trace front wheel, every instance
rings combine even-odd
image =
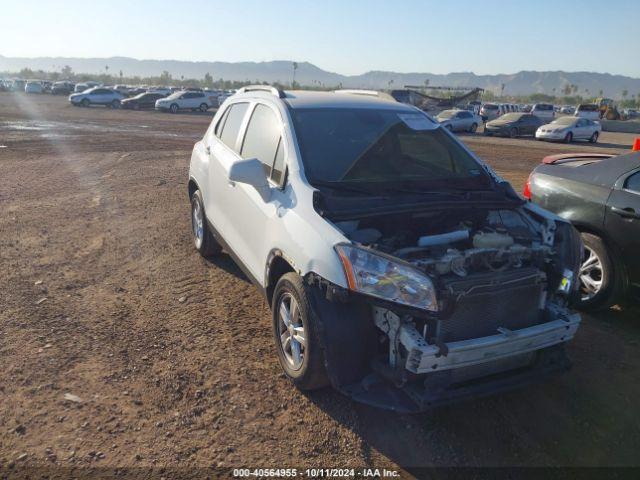
[[[179,107],[178,105],[174,103],[173,105],[172,103],[169,109],[171,113],[177,113],[179,109]]]
[[[563,141],[565,142],[563,143],[571,143],[573,139],[573,135],[572,132],[569,132],[565,137]]]
[[[589,140],[590,143],[597,143],[599,135],[599,134],[596,130],[592,135]]]
[[[209,106],[205,103],[202,103],[199,108],[202,113],[203,111],[203,113],[207,111],[208,107]]]
[[[81,105],[84,107],[89,107],[90,105],[90,100],[89,100],[85,98],[81,101]]]
[[[120,101],[118,100],[114,100],[110,103],[110,107],[113,109],[118,109],[120,106]]]
[[[329,384],[324,364],[324,356],[320,342],[317,315],[312,308],[302,279],[297,273],[291,272],[283,275],[277,283],[274,292],[272,305],[273,327],[274,338],[279,361],[287,377],[301,390],[312,390],[324,387]]]
[[[219,254],[222,249],[213,236],[207,224],[203,201],[200,193],[198,189],[193,195],[191,201],[191,210],[192,232],[195,247],[202,256],[206,258]]]
[[[473,123],[470,128],[469,132],[471,133],[475,133],[476,132],[478,127],[477,123]]]
[[[511,128],[509,132],[509,137],[512,138],[516,138],[518,135],[518,130],[514,127],[515,128]]]

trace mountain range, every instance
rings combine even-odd
[[[640,79],[619,75],[591,72],[539,71],[522,71],[511,74],[477,75],[472,72],[459,72],[444,74],[420,73],[401,73],[389,71],[371,71],[358,75],[344,75],[324,70],[309,62],[298,62],[294,77],[297,83],[304,86],[314,86],[323,85],[328,87],[341,85],[345,88],[400,88],[405,85],[423,85],[428,80],[430,86],[449,86],[463,89],[473,87],[480,87],[499,94],[504,83],[504,95],[524,95],[540,93],[561,95],[567,84],[577,86],[573,93],[585,96],[598,96],[602,90],[604,96],[620,99],[626,90],[628,99],[634,95],[640,96]],[[158,76],[166,70],[175,78],[203,78],[208,72],[215,80],[222,78],[226,80],[291,83],[293,74],[293,61],[243,62],[203,62],[168,60],[140,60],[127,57],[85,58],[46,57],[30,58],[8,57],[0,55],[0,72],[18,72],[25,67],[34,70],[59,71],[67,64],[77,73],[105,73],[107,65],[109,74],[118,75],[121,70],[126,77],[138,76],[143,77]]]

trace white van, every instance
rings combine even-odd
[[[552,120],[555,118],[555,114],[554,105],[550,104],[539,103],[534,105],[531,110],[531,113],[541,119],[546,120]]]
[[[574,116],[584,118],[591,120],[600,120],[600,110],[597,104],[580,104],[574,114]]]

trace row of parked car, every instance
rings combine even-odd
[[[175,113],[181,110],[186,110],[206,112],[209,108],[218,108],[232,92],[220,92],[197,89],[179,90],[172,92],[167,89],[149,89],[128,98],[117,89],[107,87],[97,86],[78,93],[74,93],[69,96],[69,102],[75,106],[89,107],[93,105],[101,105],[113,108],[121,108],[137,110],[144,109],[153,109]]]
[[[569,115],[556,118],[547,124],[544,119],[533,113],[515,112],[510,112],[487,122],[484,128],[484,136],[504,136],[514,138],[522,136],[535,136],[537,140],[560,141],[569,143],[575,140],[586,140],[592,143],[596,143],[602,130],[600,123],[584,118]],[[475,133],[483,121],[481,116],[468,110],[460,109],[444,110],[436,116],[436,120],[446,128],[453,132],[464,132]]]

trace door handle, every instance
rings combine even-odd
[[[211,148],[210,146],[206,146],[206,150],[205,148],[207,155],[209,155],[211,154]]]
[[[630,207],[623,208],[612,206],[611,211],[624,218],[631,218],[640,219],[640,214]]]

